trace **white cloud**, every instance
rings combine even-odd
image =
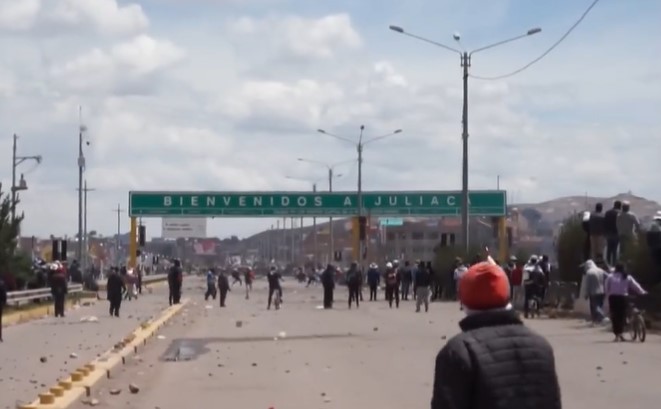
[[[41,8],[41,4],[40,0],[0,0],[0,29],[15,31],[25,30],[33,26],[34,23]]]
[[[240,38],[245,36],[259,39],[264,47],[264,42],[272,44],[283,57],[287,56],[298,58],[323,59],[327,60],[332,58],[340,51],[346,49],[356,49],[362,45],[362,39],[352,25],[350,16],[346,14],[337,14],[316,18],[306,18],[295,16],[277,16],[260,19],[249,17],[243,17],[233,22],[229,30]]]
[[[146,35],[140,35],[127,42],[118,44],[107,51],[96,48],[61,65],[56,66],[51,69],[51,75],[57,86],[67,89],[81,91],[102,90],[107,92],[122,86],[140,83],[142,79],[169,67],[184,58],[184,51],[170,42],[156,39]]]
[[[149,25],[149,21],[142,8],[139,4],[135,3],[120,5],[117,0],[0,0],[0,29],[16,31],[25,31],[33,29],[64,28],[80,33],[84,29],[91,29],[102,34],[119,35],[133,34],[144,31]]]
[[[333,163],[356,158],[355,147],[316,132],[319,127],[349,138],[357,138],[360,124],[365,124],[367,139],[401,128],[404,132],[365,147],[364,189],[458,189],[461,181],[461,75],[456,60],[444,54],[440,57],[412,39],[390,37],[386,22],[358,13],[314,13],[296,14],[279,5],[265,15],[246,12],[243,18],[230,17],[230,26],[221,23],[243,6],[232,4],[233,13],[224,14],[225,8],[209,5],[192,18],[160,8],[161,0],[147,3],[153,23],[150,29],[130,2],[49,0],[36,9],[14,9],[14,33],[2,41],[9,51],[0,57],[0,151],[9,152],[13,131],[21,135],[19,152],[44,155],[43,165],[25,175],[31,188],[22,194],[21,209],[26,210],[26,233],[72,235],[76,224],[77,142],[78,108],[81,104],[89,140],[87,180],[96,191],[90,194],[90,227],[112,235],[116,220],[110,210],[117,202],[125,206],[129,189],[281,190],[308,189],[313,180],[326,186],[325,168],[295,161],[298,156]],[[656,114],[661,108],[659,96],[658,60],[630,60],[630,53],[598,50],[574,59],[585,46],[577,40],[521,76],[499,82],[469,81],[470,188],[495,188],[497,175],[501,175],[501,186],[529,201],[586,192],[607,195],[629,190],[655,198],[656,175],[661,171],[657,158],[661,125]],[[57,20],[79,37],[57,41],[34,36],[37,24],[54,24],[55,9],[68,3],[70,18]],[[480,55],[480,75],[516,64],[521,52],[512,46],[497,57]],[[248,234],[271,222],[227,220],[210,225],[215,234]],[[338,169],[337,189],[355,189],[356,164],[347,164]],[[600,24],[598,42],[620,51],[616,37],[608,37],[613,24]],[[10,170],[7,161],[0,161],[0,171],[5,187]],[[100,33],[132,35],[122,38],[90,36],[90,27]],[[307,179],[310,183],[285,180],[285,175]],[[95,15],[92,6],[102,4],[106,11]],[[158,223],[149,221],[151,234],[158,233]],[[636,73],[635,80],[621,73]]]

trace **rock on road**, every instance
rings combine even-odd
[[[279,311],[265,309],[266,292],[261,282],[248,300],[243,299],[243,288],[235,287],[229,295],[227,308],[219,309],[216,301],[205,303],[200,291],[177,317],[161,330],[162,337],[148,346],[119,370],[112,379],[103,381],[92,390],[99,408],[134,409],[154,408],[165,409],[216,407],[268,409],[353,408],[428,408],[430,403],[435,355],[446,340],[458,331],[457,323],[463,316],[455,303],[433,303],[429,313],[415,314],[413,301],[403,302],[399,310],[389,309],[383,301],[362,303],[360,309],[347,311],[345,287],[336,290],[336,310],[320,310],[321,288],[317,287],[307,289],[288,280],[285,289],[283,308]],[[649,335],[646,343],[612,343],[610,333],[600,328],[588,328],[580,321],[539,319],[527,323],[547,337],[554,346],[565,408],[575,409],[646,408],[655,407],[658,402],[657,369],[661,363],[660,337]],[[133,382],[140,390],[132,395],[127,386]],[[121,391],[117,396],[108,394],[113,389]],[[74,409],[84,409],[85,405],[81,403]]]
[[[157,314],[168,306],[167,287],[161,284],[152,284],[152,294],[143,289],[143,294],[136,300],[122,302],[121,318],[111,318],[108,314],[108,302],[104,300],[96,301],[93,305],[67,310],[64,318],[49,317],[12,326],[3,329],[4,343],[0,344],[0,409],[13,408],[18,404],[29,402],[36,398],[38,393],[55,384],[57,380],[111,348],[116,343],[136,329],[144,321]]]

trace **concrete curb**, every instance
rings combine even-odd
[[[185,298],[181,303],[166,308],[157,319],[152,319],[143,323],[129,335],[120,341],[111,349],[107,351],[94,360],[71,373],[69,377],[59,380],[56,384],[40,394],[32,403],[18,406],[18,409],[65,409],[75,403],[82,397],[89,397],[92,393],[91,388],[103,378],[110,378],[112,370],[119,364],[125,364],[127,356],[138,353],[138,348],[146,345],[148,339],[153,337],[162,326],[179,312],[190,300]]]

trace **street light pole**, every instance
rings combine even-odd
[[[79,120],[78,157],[77,161],[78,169],[78,238],[76,252],[76,257],[79,262],[82,262],[81,258],[83,257],[83,229],[83,198],[84,194],[83,183],[83,179],[85,167],[85,159],[83,149],[83,134],[86,130],[86,128],[82,123],[82,108],[79,107]]]
[[[316,219],[317,221],[316,215],[313,219],[314,251],[314,264],[315,272],[319,263],[318,242],[318,237],[317,226]],[[316,181],[313,185],[313,192],[316,193],[317,191],[317,185]]]
[[[16,183],[16,168],[22,163],[27,160],[33,160],[40,164],[42,159],[41,155],[27,156],[17,156],[17,145],[18,135],[13,133],[12,162],[12,174],[11,197],[11,220],[14,221],[16,217],[17,191],[28,190],[27,184],[22,173],[18,185]]]
[[[541,28],[535,28],[529,29],[526,33],[481,47],[469,52],[460,50],[432,40],[407,32],[402,27],[391,25],[390,30],[416,39],[456,53],[460,56],[461,66],[463,70],[463,96],[462,119],[462,193],[461,216],[463,243],[465,247],[465,251],[469,252],[469,202],[468,179],[468,86],[469,69],[471,65],[471,59],[473,54],[530,36],[541,32]],[[456,33],[453,38],[459,42],[460,36]]]
[[[333,179],[336,178],[342,177],[342,174],[335,174],[334,169],[338,166],[344,164],[351,163],[355,162],[355,159],[352,159],[331,164],[322,161],[302,158],[298,158],[298,161],[324,166],[328,172],[328,189],[329,193],[333,193]],[[330,242],[329,244],[328,265],[334,261],[334,237],[333,218],[331,215],[329,218],[329,238]]]
[[[402,130],[398,129],[390,133],[386,134],[363,141],[363,137],[365,126],[361,124],[360,130],[358,143],[354,140],[328,132],[322,129],[318,129],[318,132],[335,138],[356,145],[358,156],[358,184],[357,188],[358,212],[358,217],[363,216],[362,184],[362,157],[364,145],[371,143],[402,132]],[[358,262],[362,270],[363,264],[364,245],[365,246],[364,240],[360,239],[359,242],[359,249]]]

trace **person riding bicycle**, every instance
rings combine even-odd
[[[541,296],[545,284],[546,278],[542,269],[539,265],[538,260],[536,256],[532,256],[524,269],[524,275],[523,279],[524,289],[524,317],[528,319],[530,304],[531,299],[536,301],[536,313],[539,313],[542,301]]]
[[[623,336],[624,328],[626,324],[628,301],[630,294],[643,295],[647,293],[627,270],[623,263],[617,263],[615,267],[615,272],[606,278],[605,288],[605,292],[608,298],[612,330],[615,337],[614,341],[616,342],[625,340]]]
[[[277,291],[281,303],[282,301],[282,289],[280,283],[280,281],[282,278],[281,274],[278,271],[276,266],[272,266],[267,276],[269,288],[268,301],[267,309],[270,309],[273,298],[273,294]]]

